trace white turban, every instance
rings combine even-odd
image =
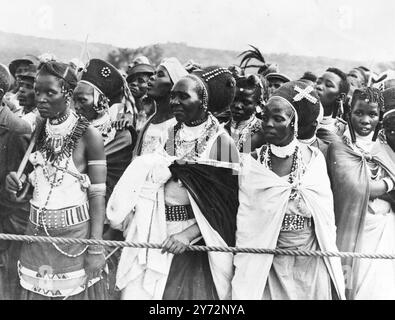
[[[162,66],[167,70],[171,79],[173,83],[174,84],[180,80],[180,79],[185,76],[189,74],[188,73],[184,67],[182,65],[177,58],[172,57],[170,58],[165,59],[159,64]]]

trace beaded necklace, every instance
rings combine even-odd
[[[299,197],[299,193],[298,189],[300,184],[300,181],[305,172],[306,168],[302,160],[301,152],[299,146],[296,146],[293,156],[292,160],[291,171],[288,177],[288,183],[292,185],[292,189],[289,198],[291,201]],[[272,164],[272,158],[273,154],[270,145],[264,145],[261,150],[260,155],[260,162],[266,166],[269,170],[273,171]]]
[[[65,174],[68,170],[68,168],[72,154],[79,140],[90,125],[89,121],[83,117],[79,117],[73,111],[71,114],[75,115],[77,120],[73,126],[72,131],[65,134],[66,136],[62,141],[63,145],[55,150],[53,149],[54,145],[53,139],[48,139],[47,134],[47,130],[43,130],[40,134],[41,136],[37,145],[37,149],[44,157],[43,173],[46,179],[50,184],[50,188],[44,206],[38,209],[37,211],[39,223],[36,227],[35,235],[37,235],[40,222],[43,226],[44,231],[47,236],[51,237],[46,227],[45,217],[43,214],[47,209],[48,204],[54,188],[61,185]],[[75,258],[83,254],[87,250],[88,246],[84,246],[86,247],[78,253],[73,255],[66,252],[61,249],[54,243],[52,243],[56,250],[67,257]],[[39,198],[39,189],[37,175],[37,169],[35,166],[35,191],[38,198]],[[65,158],[63,157],[67,156],[65,168],[60,168],[60,162]],[[52,166],[55,168],[54,173],[50,173],[48,168]],[[58,172],[61,171],[61,176],[58,178]],[[36,153],[35,158],[38,157]]]
[[[180,131],[184,129],[185,124],[177,124],[174,128],[174,142],[175,154],[179,159],[192,160],[196,160],[199,156],[206,149],[208,141],[218,132],[219,128],[219,124],[217,120],[209,113],[207,121],[205,125],[203,133],[196,138],[190,141],[185,140],[180,138]]]
[[[45,128],[39,135],[37,144],[37,148],[49,162],[61,161],[64,157],[70,157],[78,142],[81,137],[90,124],[88,120],[83,117],[77,115],[75,112],[71,111],[68,119],[63,123],[59,125],[61,130],[55,125],[50,124],[48,119],[46,123]]]
[[[64,115],[58,118],[54,119],[49,119],[50,124],[54,125],[58,125],[61,124],[67,120],[70,114],[70,109],[68,109]]]
[[[261,129],[261,124],[257,119],[255,115],[252,116],[252,117],[247,123],[239,132],[242,132],[238,135],[233,137],[233,133],[232,136],[235,141],[236,145],[236,146],[239,151],[242,151],[245,142],[247,141],[248,137],[251,137],[257,132]]]
[[[207,121],[208,117],[208,115],[206,115],[201,119],[200,119],[186,123],[187,126],[192,127],[197,126],[201,124],[202,124]]]

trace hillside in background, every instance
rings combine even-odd
[[[155,50],[155,62],[164,57],[176,56],[183,63],[191,59],[204,65],[225,65],[238,64],[241,59],[237,57],[240,52],[192,47],[184,43],[170,43],[160,44],[133,49],[117,48],[111,45],[95,43],[89,43],[89,53],[91,58],[108,59],[111,55],[116,55],[120,52],[129,52],[123,60],[129,60],[139,53],[147,52],[151,53]],[[57,40],[0,32],[0,62],[4,63],[8,65],[10,61],[29,53],[37,55],[48,52],[55,54],[60,60],[67,61],[76,57],[80,57],[82,49],[84,46],[83,42],[68,40]],[[280,68],[280,72],[284,73],[295,79],[300,78],[305,71],[311,71],[317,74],[321,74],[327,67],[337,67],[345,71],[349,70],[353,67],[361,65],[369,66],[368,62],[364,61],[353,61],[320,57],[297,56],[288,54],[265,54],[264,48],[260,48],[267,62],[272,63],[277,63]],[[395,62],[384,62],[376,64],[373,68],[376,72],[381,72],[389,68],[395,68]],[[118,61],[120,65],[125,65],[128,61]]]

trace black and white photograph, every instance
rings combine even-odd
[[[1,1],[0,44],[0,300],[72,300],[143,301],[143,306],[132,305],[143,319],[157,318],[168,319],[218,315],[251,319],[248,302],[263,300],[300,301],[345,300],[395,300],[395,38],[395,2],[390,0],[187,0],[15,0]]]

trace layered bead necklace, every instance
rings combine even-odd
[[[38,209],[38,213],[39,221],[43,226],[44,231],[48,237],[51,237],[46,227],[45,217],[43,214],[47,209],[48,204],[54,188],[59,186],[63,183],[64,176],[68,169],[73,152],[79,140],[90,125],[89,121],[84,118],[80,117],[73,111],[68,111],[62,119],[50,120],[48,119],[45,125],[45,130],[42,131],[38,140],[37,149],[42,155],[44,162],[41,166],[45,177],[50,185],[50,189],[47,196],[43,207]],[[80,252],[76,254],[70,254],[60,249],[58,245],[52,243],[56,250],[67,257],[75,258],[81,255],[87,250],[88,245]],[[35,185],[34,189],[37,197],[39,200],[39,189],[37,175],[37,169],[35,166]],[[66,158],[64,169],[61,166],[61,162]],[[34,157],[37,164],[37,152]],[[38,225],[35,234],[38,235]],[[63,172],[58,176],[59,171]]]
[[[218,132],[219,126],[218,122],[210,112],[205,124],[202,133],[197,137],[193,138],[181,137],[185,132],[185,124],[176,125],[174,129],[174,142],[175,154],[178,158],[186,160],[195,160],[203,153],[207,146],[208,141]]]
[[[302,154],[301,156],[300,146],[296,145],[292,156],[292,160],[291,171],[289,175],[287,180],[289,184],[291,184],[292,188],[291,193],[289,199],[292,200],[296,199],[299,195],[298,188],[299,190],[300,181],[305,172],[306,168],[302,160]],[[269,170],[273,171],[272,164],[272,155],[273,157],[272,145],[264,145],[261,150],[260,155],[260,162],[266,166]]]

